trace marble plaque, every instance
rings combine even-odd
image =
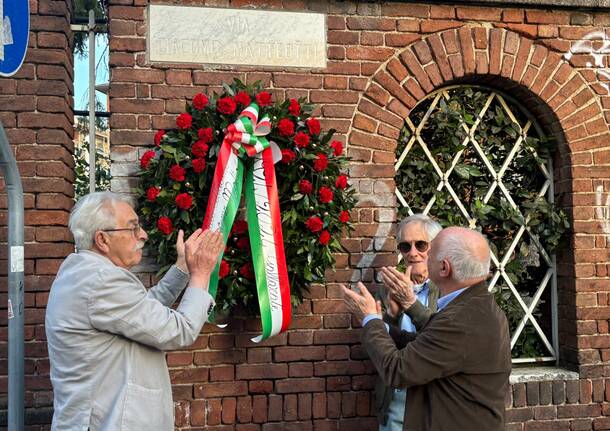
[[[148,5],[148,24],[147,49],[150,62],[195,63],[311,68],[326,68],[326,25],[325,14],[241,9],[231,9],[188,6]]]

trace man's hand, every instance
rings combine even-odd
[[[348,288],[344,285],[340,285],[342,289],[344,301],[348,309],[354,316],[357,319],[361,322],[366,315],[373,314],[381,314],[381,304],[375,301],[374,297],[370,293],[364,284],[358,282],[357,284],[360,294]]]
[[[413,284],[411,280],[411,267],[409,266],[404,274],[392,267],[385,267],[381,268],[382,281],[389,290],[391,298],[404,310],[408,309],[412,304],[416,302],[417,298],[413,290]]]
[[[189,238],[185,244],[185,260],[189,271],[191,275],[190,285],[207,289],[209,278],[217,263],[220,256],[224,249],[224,242],[222,234],[220,232],[198,229]]]
[[[401,309],[400,305],[394,300],[391,294],[389,292],[385,301],[386,303],[386,311],[389,316],[393,319],[396,319]]]
[[[185,273],[189,272],[186,262],[185,255],[185,251],[184,234],[183,230],[179,230],[176,245],[177,259],[175,264],[179,269]],[[187,239],[187,242],[193,238],[194,234]]]

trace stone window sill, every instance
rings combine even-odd
[[[559,367],[539,366],[540,367],[517,368],[513,368],[510,377],[510,384],[530,382],[566,380],[578,380],[580,375],[576,372],[570,371]]]

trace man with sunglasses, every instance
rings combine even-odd
[[[408,332],[416,332],[427,322],[431,314],[436,311],[439,293],[438,288],[428,279],[428,252],[430,243],[442,229],[441,225],[424,214],[414,214],[403,219],[400,223],[397,230],[398,251],[410,276],[393,267],[380,268],[384,287],[379,293],[385,306],[383,320],[389,324]],[[407,391],[403,388],[393,388],[385,384],[383,380],[378,376],[375,389],[377,414],[379,422],[379,431],[400,431],[403,427]],[[401,305],[406,297],[409,301],[409,306],[405,307]]]
[[[381,307],[362,283],[358,283],[358,292],[342,287],[347,308],[353,313],[355,318],[363,321],[362,344],[385,383],[393,387],[408,388],[404,430],[439,431],[468,430],[504,431],[505,397],[508,392],[511,367],[510,338],[506,317],[497,304],[486,283],[490,267],[490,249],[486,239],[479,233],[468,228],[450,227],[440,232],[430,245],[428,264],[430,278],[439,288],[438,312],[432,315],[425,326],[415,334],[404,331],[400,332],[390,329],[390,335],[380,317]]]
[[[147,234],[141,227],[130,198],[110,192],[96,192],[81,198],[72,210],[68,225],[74,237],[77,252],[68,256],[61,266],[51,289],[47,307],[45,323],[54,396],[54,413],[52,430],[174,430],[174,411],[170,381],[164,351],[187,347],[195,341],[214,304],[207,290],[210,275],[224,248],[221,233],[198,230],[184,242],[182,230],[178,233],[176,247],[178,259],[158,284],[147,291],[140,281],[129,269],[140,263]],[[175,310],[170,307],[184,289],[182,299]]]

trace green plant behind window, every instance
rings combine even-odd
[[[499,304],[506,313],[512,335],[516,331],[525,313],[520,301],[528,308],[542,283],[547,283],[532,313],[548,341],[552,341],[549,274],[553,272],[551,256],[568,224],[565,214],[546,199],[553,179],[548,169],[553,140],[545,137],[534,123],[519,107],[509,104],[505,98],[489,89],[463,86],[436,93],[423,101],[412,111],[401,133],[396,153],[399,164],[395,179],[402,204],[398,215],[403,218],[411,212],[427,212],[445,226],[458,225],[474,227],[487,236],[499,264],[492,264],[492,272],[499,276],[498,267],[503,262],[506,276],[519,295],[515,295],[505,278],[500,276],[495,282],[494,293]],[[513,348],[513,358],[549,357],[550,352],[528,318]]]

